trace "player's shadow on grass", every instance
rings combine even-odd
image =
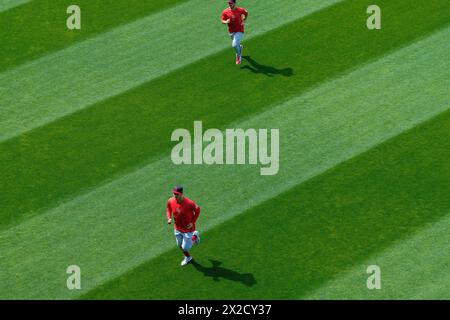
[[[276,75],[281,75],[286,77],[290,77],[294,74],[292,68],[287,68],[279,69],[274,67],[263,65],[259,63],[249,56],[243,56],[241,57],[249,63],[249,65],[242,66],[241,68],[242,70],[246,69],[256,74],[264,74],[267,76],[272,77]]]
[[[212,267],[206,267],[202,265],[194,260],[190,263],[199,271],[203,273],[207,277],[211,277],[215,281],[220,281],[220,277],[221,278],[233,281],[240,282],[245,285],[250,287],[256,284],[256,281],[253,274],[247,273],[239,273],[230,269],[225,268],[220,266],[223,264],[219,261],[210,259],[208,260],[212,263]]]

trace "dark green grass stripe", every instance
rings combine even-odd
[[[111,177],[146,163],[162,155],[168,155],[171,147],[170,134],[176,128],[191,128],[193,120],[203,120],[206,127],[223,128],[229,123],[261,111],[268,106],[299,94],[315,85],[374,59],[389,51],[400,47],[429,34],[447,23],[447,15],[444,9],[450,9],[449,1],[437,0],[412,6],[405,0],[379,2],[383,8],[384,22],[382,31],[369,31],[365,26],[365,10],[370,1],[346,1],[254,39],[246,43],[247,53],[261,65],[254,65],[260,73],[254,73],[246,68],[247,64],[240,69],[233,65],[233,54],[230,49],[159,79],[145,84],[133,90],[100,103],[82,111],[8,141],[0,145],[1,183],[2,206],[0,210],[0,228],[22,221],[26,217],[37,214],[39,210],[94,187]],[[278,73],[280,68],[292,68],[294,74],[290,77]],[[275,72],[274,76],[268,76],[267,71]]]
[[[75,2],[70,0],[35,0],[0,14],[0,42],[1,46],[0,65],[0,72],[12,67],[53,51],[60,49],[113,28],[186,1],[186,0],[143,1],[139,0],[116,0],[112,1],[96,0],[79,0]],[[77,4],[81,9],[82,25],[81,30],[68,30],[66,26],[66,20],[69,15],[66,12],[68,5]]]
[[[140,266],[129,272],[86,294],[81,298],[98,299],[137,299],[295,299],[306,294],[346,271],[349,267],[364,260],[370,255],[386,248],[394,242],[419,230],[427,223],[437,219],[450,210],[450,168],[448,161],[450,153],[450,110],[432,120],[381,145],[287,192],[260,205],[204,234],[202,242],[193,252],[198,264],[181,269],[179,263],[182,257],[177,248]]]

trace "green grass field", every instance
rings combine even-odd
[[[66,29],[68,0],[5,0],[0,10],[0,42],[0,299],[450,299],[450,41],[450,1],[442,0],[412,2],[405,0],[273,0],[269,6],[262,1],[240,0],[239,5],[249,9],[242,66],[236,66],[226,29],[220,23],[220,14],[227,4],[222,1],[181,0],[149,1],[78,0],[82,15],[81,30]],[[194,120],[201,120],[205,128],[278,128],[280,133],[280,159],[278,175],[261,176],[256,165],[174,165],[171,160],[171,133],[179,127],[192,131]],[[173,185],[183,183],[187,195],[203,208],[197,225],[203,242],[192,250],[195,262],[181,268],[182,255],[175,245],[172,227],[165,223],[165,205]],[[366,8],[376,3],[382,11],[382,30],[368,30]],[[82,289],[70,291],[66,286],[67,266],[80,265]],[[377,264],[381,269],[382,289],[368,290],[366,267]]]

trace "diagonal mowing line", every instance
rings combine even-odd
[[[203,206],[203,217],[199,225],[202,230],[206,230],[331,168],[412,127],[448,109],[450,69],[445,67],[445,59],[450,52],[450,44],[446,40],[450,34],[450,27],[338,79],[326,83],[300,96],[248,120],[228,127],[253,128],[280,128],[280,173],[275,176],[259,176],[259,169],[255,166],[174,166],[168,158],[160,160],[27,221],[0,234],[0,268],[1,298],[71,298],[104,282],[173,247],[173,239],[164,222],[164,208],[168,187],[177,182],[185,183],[189,194]],[[83,270],[83,292],[75,293],[65,289],[65,268],[71,264],[78,264]],[[226,194],[225,198],[216,195]]]
[[[395,16],[382,32],[372,32],[365,27],[365,5],[372,0],[349,0],[330,7],[246,42],[252,55],[259,61],[274,65],[287,64],[295,71],[292,77],[256,75],[245,69],[250,63],[241,70],[229,63],[230,53],[228,49],[155,80],[151,81],[117,96],[104,100],[80,111],[20,135],[0,145],[0,169],[6,181],[0,188],[5,200],[0,212],[0,230],[45,211],[49,208],[90,190],[105,182],[161,157],[170,150],[170,142],[161,138],[169,135],[174,128],[187,126],[198,117],[209,121],[210,126],[221,127],[251,113],[255,114],[267,107],[287,100],[322,82],[370,61],[389,51],[402,47],[439,29],[448,22],[445,8],[450,9],[450,3],[446,0],[433,0],[425,5],[408,6],[407,0],[382,1],[386,18]],[[179,115],[180,106],[191,111],[183,116]],[[173,124],[168,126],[165,120],[170,113]],[[329,28],[338,20],[341,28]],[[411,20],[417,21],[414,28],[408,28]],[[260,70],[266,72],[271,69],[262,66]],[[242,96],[247,98],[242,108]],[[207,107],[214,100],[215,106]],[[231,111],[224,115],[223,109]],[[191,94],[199,92],[202,87],[202,94]],[[405,32],[392,32],[401,29]],[[229,95],[230,90],[236,94]]]
[[[0,5],[0,12],[2,12],[18,6],[29,2],[32,0],[1,0]]]
[[[450,299],[450,275],[448,271],[450,267],[450,214],[449,212],[445,217],[428,225],[413,236],[401,241],[355,267],[341,277],[331,281],[310,294],[300,298],[309,299]],[[381,270],[381,290],[368,290],[366,283],[368,276],[366,270],[369,265],[378,265]]]
[[[0,19],[2,26],[8,27],[0,29],[0,42],[2,46],[0,65],[0,73],[53,52],[69,47],[74,44],[108,31],[114,28],[169,8],[189,0],[146,1],[138,0],[116,0],[112,1],[104,0],[57,0],[35,0],[5,12],[0,12]],[[66,12],[68,7],[75,4],[81,8],[81,30],[67,30],[66,19],[70,16]]]
[[[0,74],[0,142],[52,121],[99,101],[118,94],[222,50],[230,45],[225,29],[219,22],[220,13],[224,6],[223,2],[210,2],[206,6],[203,0],[193,0],[175,7],[136,21],[70,47]],[[340,1],[336,0],[317,1],[313,0],[274,0],[271,4],[278,10],[267,10],[265,2],[252,2],[247,5],[253,16],[248,25],[247,39],[257,36]]]

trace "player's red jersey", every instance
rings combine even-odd
[[[243,8],[239,7],[235,7],[233,11],[230,7],[222,11],[222,20],[226,20],[230,19],[230,21],[228,25],[228,30],[230,33],[239,32],[244,32],[244,26],[242,23],[242,15],[248,16],[248,11]]]
[[[171,219],[172,213],[174,218],[174,227],[181,232],[192,232],[196,230],[195,226],[195,222],[197,221],[200,211],[200,207],[196,205],[193,201],[185,197],[184,198],[180,205],[172,196],[167,202],[166,213],[168,219]],[[187,227],[191,222],[193,226],[189,230]]]

